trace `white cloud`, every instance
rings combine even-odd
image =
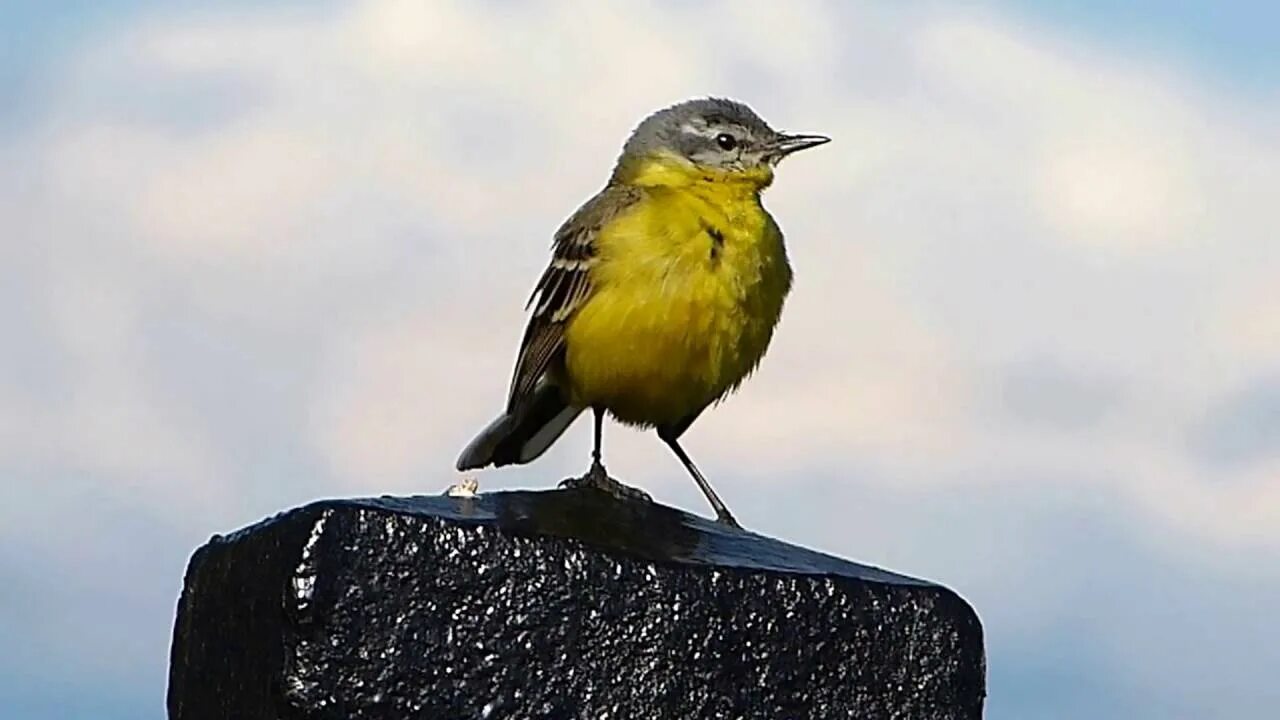
[[[117,253],[113,264],[49,268],[61,313],[97,334],[55,332],[50,340],[94,390],[53,408],[49,433],[80,428],[87,464],[153,476],[175,471],[214,486],[237,469],[212,457],[194,421],[148,383],[135,311],[97,317],[84,292],[104,306],[140,272],[185,304],[264,335],[308,332],[295,363],[309,389],[304,427],[286,428],[348,487],[407,487],[450,466],[457,445],[499,408],[522,319],[518,307],[544,261],[549,233],[603,181],[625,132],[649,109],[693,94],[733,94],[754,103],[777,126],[830,133],[838,142],[787,164],[767,199],[788,234],[799,280],[772,355],[740,397],[709,413],[692,433],[703,462],[721,473],[784,479],[791,471],[869,457],[894,481],[929,486],[976,482],[991,468],[1072,471],[1117,488],[1152,531],[1224,547],[1278,546],[1276,480],[1255,467],[1234,478],[1211,477],[1184,452],[1185,434],[1217,397],[1275,361],[1280,350],[1266,312],[1277,251],[1265,249],[1280,145],[1258,120],[1276,109],[1181,79],[1143,58],[1127,58],[987,17],[915,10],[908,14],[844,7],[717,4],[677,9],[551,3],[541,7],[386,1],[331,10],[243,11],[155,18],[89,49],[57,87],[48,131],[33,139],[52,207],[99,231],[97,238],[58,238],[76,253],[95,240]],[[1037,356],[1083,376],[1111,378],[1121,396],[1105,419],[1076,432],[1055,433],[992,417],[993,376]],[[164,86],[210,75],[247,89],[232,114],[192,129],[175,126],[86,88],[107,83]],[[611,431],[619,463],[656,485],[685,482],[653,440]],[[547,461],[554,469],[578,454],[567,450]]]
[[[1276,579],[1267,561],[1280,546],[1280,470],[1272,455],[1215,467],[1195,454],[1193,435],[1234,394],[1273,374],[1280,360],[1274,202],[1280,164],[1276,100],[1236,95],[1165,69],[1156,57],[1131,57],[997,17],[898,5],[717,3],[695,6],[367,1],[344,6],[168,12],[119,29],[66,62],[51,83],[46,122],[0,143],[0,218],[9,229],[0,254],[16,277],[0,293],[26,319],[0,331],[11,343],[0,378],[0,461],[33,484],[0,511],[0,530],[49,544],[48,556],[96,564],[89,531],[40,535],[63,501],[110,496],[148,525],[173,523],[187,540],[316,495],[438,491],[451,481],[455,452],[501,407],[523,319],[520,306],[545,262],[552,229],[603,182],[625,134],[646,111],[691,95],[727,94],[752,102],[777,127],[830,133],[835,143],[787,162],[765,200],[786,231],[798,281],[770,356],[740,394],[699,419],[686,444],[720,491],[764,531],[962,584],[998,635],[1028,637],[1070,617],[1108,551],[1092,533],[1100,523],[1193,572]],[[697,491],[655,436],[610,427],[606,458],[622,478],[703,513]],[[583,422],[534,466],[484,474],[481,487],[540,486],[583,468],[589,434]],[[1133,640],[1120,611],[1089,631]],[[1067,576],[1046,560],[1081,548],[1080,567]],[[1129,650],[1115,646],[1107,657],[1132,668]]]
[[[465,331],[449,335],[444,343],[439,335],[441,323],[448,321],[434,312],[424,312],[372,327],[332,352],[317,378],[312,433],[315,452],[329,461],[336,474],[368,489],[374,484],[386,484],[411,490],[420,479],[415,474],[435,475],[437,484],[446,483],[455,457],[470,430],[482,427],[501,406],[496,395],[509,368],[506,356],[510,344]]]

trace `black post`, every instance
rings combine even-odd
[[[174,720],[217,718],[681,718],[981,718],[984,693],[982,626],[970,606],[947,588],[731,529],[660,505],[616,501],[592,489],[489,494],[475,499],[436,497],[327,501],[294,510],[226,537],[215,537],[192,557],[178,611],[171,658],[168,710]]]

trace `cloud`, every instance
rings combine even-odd
[[[1010,422],[1040,427],[1053,432],[1070,432],[1074,430],[1087,430],[1098,426],[1122,402],[1124,389],[1119,380],[1092,377],[1060,367],[1051,361],[1041,362],[1030,360],[1010,365],[992,390],[1002,411],[1009,413]]]
[[[970,474],[1000,455],[1032,467],[1096,455],[1091,467],[1130,466],[1135,477],[1112,479],[1159,508],[1168,483],[1186,482],[1193,496],[1217,492],[1191,457],[1179,463],[1181,439],[1233,381],[1211,372],[1223,350],[1209,350],[1205,330],[1236,307],[1213,301],[1243,277],[1258,285],[1266,207],[1257,191],[1280,152],[1251,122],[1272,110],[1192,84],[1146,61],[1114,56],[984,16],[918,11],[894,14],[814,6],[804,9],[589,9],[589,23],[568,23],[564,4],[529,9],[387,1],[332,8],[154,16],[89,48],[60,79],[48,129],[31,139],[47,207],[80,208],[81,240],[52,224],[71,255],[98,244],[118,254],[100,277],[76,279],[74,262],[49,265],[50,304],[117,333],[116,347],[137,347],[138,322],[93,318],[84,291],[103,302],[122,292],[137,316],[172,292],[196,315],[224,318],[212,342],[254,341],[233,332],[240,325],[307,336],[295,363],[315,402],[305,444],[344,481],[408,476],[447,464],[429,459],[466,438],[449,419],[477,422],[500,404],[506,360],[519,333],[518,303],[543,262],[549,230],[603,179],[622,136],[644,110],[708,90],[754,99],[775,123],[830,132],[838,143],[786,166],[768,200],[790,237],[799,281],[771,356],[741,398],[708,415],[694,432],[708,462],[729,471],[750,439],[763,466],[784,473],[797,457],[871,456],[915,480]],[[999,387],[1027,414],[1044,411],[1054,378],[998,376],[1041,357],[1069,375],[1124,378],[1124,399],[1102,385],[1091,402],[1113,409],[1033,439],[1017,424],[992,425],[987,417]],[[121,425],[93,409],[135,407],[130,434],[151,426],[154,447],[180,448],[217,424],[165,440],[157,389],[104,379],[122,397],[82,400],[82,433],[91,464],[123,466],[103,453],[128,444],[110,434]],[[206,478],[219,463],[207,447],[146,461]],[[843,49],[829,27],[894,26],[894,39],[866,31],[875,54]],[[806,26],[805,40],[764,55],[749,50],[776,25]],[[1243,339],[1227,344],[1242,365],[1257,357],[1255,321],[1233,320]],[[186,118],[170,112],[186,87],[213,88]],[[848,85],[886,57],[891,83]],[[128,278],[139,271],[167,287],[140,298]],[[649,458],[646,441],[623,438],[621,458]],[[483,359],[491,388],[466,374],[468,353]],[[1187,523],[1189,535],[1231,545],[1239,535],[1199,536],[1206,524]],[[76,339],[65,334],[49,342],[74,356]],[[105,372],[107,350],[101,350],[83,372]],[[128,104],[97,88],[129,87]],[[414,449],[414,434],[448,438]],[[697,43],[691,28],[714,28]]]
[[[14,281],[0,284],[0,331],[13,350],[0,359],[0,468],[26,480],[18,492],[42,512],[7,503],[0,535],[39,538],[58,563],[84,561],[82,538],[41,533],[57,500],[89,493],[119,498],[139,524],[158,523],[176,547],[317,495],[433,491],[451,482],[455,453],[501,406],[523,320],[521,304],[545,262],[552,230],[603,183],[623,138],[644,113],[690,95],[740,96],[778,127],[831,134],[834,144],[787,162],[764,200],[786,232],[798,280],[770,355],[740,394],[698,420],[687,445],[740,516],[759,518],[764,530],[960,583],[1012,638],[1054,638],[1073,629],[1067,597],[1084,602],[1092,565],[1058,577],[1043,556],[1079,546],[1083,565],[1107,563],[1106,544],[1084,542],[1100,523],[1123,538],[1129,562],[1159,561],[1238,577],[1280,547],[1280,472],[1268,445],[1269,378],[1280,358],[1271,199],[1280,165],[1275,98],[1234,94],[1168,68],[1155,56],[1131,56],[999,16],[923,7],[714,3],[696,6],[517,5],[374,0],[346,5],[152,12],[93,38],[50,75],[44,118],[0,137],[0,217],[12,231],[0,254]],[[605,436],[610,467],[664,499],[702,509],[696,489],[653,436],[611,427]],[[484,488],[549,484],[583,466],[588,433],[577,427],[537,465],[483,475]],[[1077,656],[1123,667],[1138,660],[1100,635],[1154,642],[1157,630],[1128,634],[1134,618],[1111,606]],[[1212,596],[1181,607],[1206,613],[1235,601]],[[1143,676],[1114,692],[1152,693],[1157,681]],[[822,497],[840,514],[809,515]],[[1136,587],[1111,577],[1115,593]]]
[[[567,6],[552,3],[542,13],[502,6],[370,2],[342,8],[156,16],[87,50],[61,79],[47,130],[30,139],[48,207],[79,208],[79,240],[50,221],[69,255],[100,245],[118,255],[93,278],[72,262],[48,266],[51,308],[73,308],[67,322],[114,329],[116,347],[137,347],[138,324],[88,314],[116,293],[136,307],[173,293],[199,311],[279,333],[306,327],[308,356],[296,359],[321,400],[308,442],[344,477],[416,473],[433,464],[412,451],[406,424],[464,440],[436,422],[435,405],[500,404],[504,363],[486,359],[493,389],[456,381],[465,364],[453,347],[487,358],[509,356],[521,322],[516,306],[541,266],[550,229],[602,180],[622,136],[643,110],[707,90],[753,98],[771,75],[793,80],[758,100],[774,122],[829,131],[839,142],[785,167],[768,200],[790,237],[799,280],[774,352],[742,396],[694,430],[711,462],[730,466],[747,437],[759,440],[760,460],[782,473],[795,456],[838,457],[849,448],[901,467],[905,477],[945,476],[1021,442],[1021,428],[983,424],[1000,371],[1042,356],[1069,373],[1125,378],[1126,398],[1108,418],[1024,444],[1022,463],[1051,463],[1101,447],[1096,464],[1151,468],[1211,487],[1190,458],[1178,466],[1180,440],[1234,380],[1211,373],[1222,352],[1258,357],[1247,338],[1210,350],[1205,331],[1228,310],[1213,300],[1243,277],[1258,285],[1266,207],[1258,193],[1278,146],[1250,124],[1270,109],[1193,85],[1147,62],[1108,55],[989,18],[922,12],[866,15],[902,32],[877,55],[842,52],[828,27],[860,18],[852,10],[675,10],[590,9],[591,33],[566,20]],[[132,428],[153,427],[154,447],[178,448],[201,431],[164,441],[153,388],[104,379],[122,397],[82,400],[85,409],[135,406]],[[763,56],[748,51],[773,25],[797,22],[810,29],[803,42]],[[198,123],[166,113],[188,82],[215,89]],[[893,89],[848,87],[842,78],[886,56]],[[113,464],[110,415],[99,415],[103,428],[78,433],[101,447],[94,464]],[[91,338],[85,373],[109,368],[105,338]],[[1035,412],[1051,389],[1034,376],[1017,387]],[[139,271],[170,286],[142,298],[127,278]],[[1137,477],[1119,480],[1140,496],[1161,483]],[[428,305],[408,333],[397,312]],[[127,107],[95,85],[129,86]],[[49,342],[74,357],[76,336],[64,333]],[[180,454],[207,468],[218,463],[194,447]],[[1247,318],[1233,321],[1240,335],[1259,334]],[[692,27],[714,27],[704,42],[693,42]]]
[[[1195,452],[1203,461],[1215,468],[1231,469],[1270,460],[1280,464],[1280,384],[1275,377],[1259,378],[1209,412],[1205,424],[1194,433],[1191,441]]]

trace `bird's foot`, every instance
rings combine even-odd
[[[563,488],[593,488],[604,492],[617,499],[644,502],[652,502],[651,496],[642,490],[624,484],[610,477],[602,464],[594,461],[591,467],[584,476],[567,478],[558,485]]]
[[[717,522],[738,530],[742,530],[743,528],[729,511],[726,509],[717,513]]]

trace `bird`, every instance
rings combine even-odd
[[[582,476],[564,481],[561,486],[597,488],[619,498],[649,500],[645,492],[622,484],[609,475],[602,460],[602,428],[606,414],[622,424],[655,430],[705,495],[721,524],[742,527],[678,441],[703,411],[732,393],[756,368],[768,348],[793,280],[781,229],[760,201],[781,159],[831,141],[824,135],[775,132],[751,107],[734,100],[710,97],[687,100],[654,112],[642,120],[627,139],[604,188],[583,204],[553,235],[551,259],[525,306],[531,312],[519,349],[505,410],[466,446],[456,464],[459,471],[530,462],[541,455],[587,408],[593,412],[594,438],[590,469]]]

